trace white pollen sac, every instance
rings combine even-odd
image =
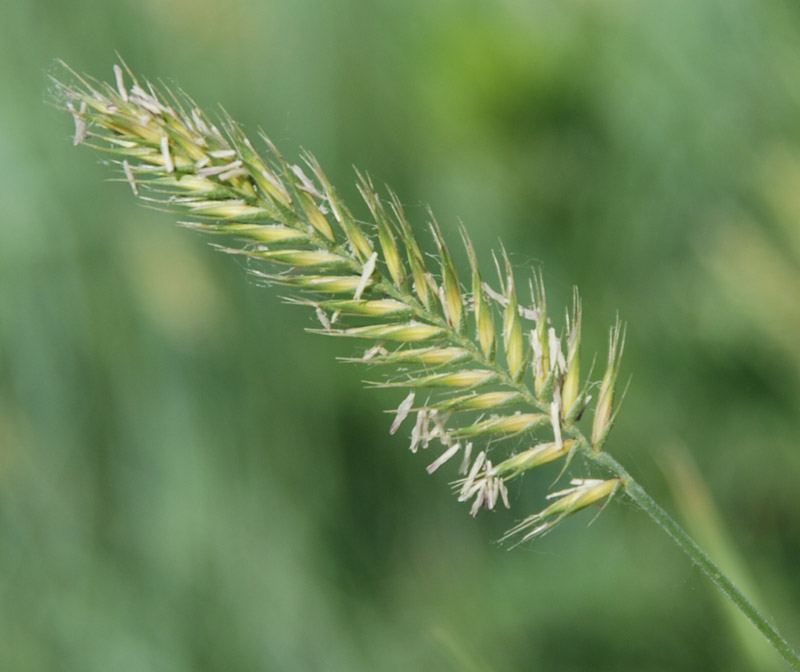
[[[219,179],[222,181],[227,181],[233,178],[238,177],[246,176],[249,174],[247,170],[243,168],[235,168],[219,174]]]
[[[463,458],[458,471],[459,474],[466,474],[469,467],[473,446],[472,442],[467,442],[465,449]]]
[[[284,186],[272,172],[265,169],[261,169],[261,174],[275,189],[288,198],[288,195]]]
[[[87,109],[87,103],[82,101],[78,112],[76,112],[71,102],[68,104],[68,108],[72,113],[75,125],[75,130],[73,138],[73,146],[77,146],[83,143],[86,137],[87,125],[84,116]]]
[[[360,360],[365,362],[370,360],[377,356],[384,356],[389,354],[387,350],[380,344],[376,344],[367,350]]]
[[[209,156],[219,159],[228,159],[235,158],[236,154],[235,150],[231,149],[224,149],[220,150],[208,151]]]
[[[461,502],[465,501],[474,493],[473,484],[477,475],[484,463],[486,456],[486,454],[483,450],[477,457],[471,468],[469,473],[464,480],[463,486],[459,494],[458,501]]]
[[[163,110],[157,99],[141,88],[138,84],[135,84],[131,89],[129,100],[156,116],[161,116]]]
[[[208,126],[205,122],[202,117],[202,112],[196,108],[191,111],[191,116],[196,128],[201,135],[210,135],[210,130]]]
[[[377,252],[374,252],[364,265],[360,279],[354,294],[354,299],[359,300],[365,290],[370,278],[374,272],[378,256]]]
[[[122,69],[118,64],[114,64],[113,69],[117,87],[119,94],[123,101],[128,102],[128,96],[124,81],[124,78]]]
[[[460,449],[460,443],[456,443],[452,445],[433,462],[426,468],[428,474],[432,474],[443,464],[453,457]]]
[[[425,436],[427,433],[427,427],[428,419],[426,410],[420,410],[417,415],[417,419],[414,427],[412,431],[410,448],[411,452],[416,453],[419,445],[421,441],[425,442]]]
[[[320,321],[323,327],[327,331],[332,331],[331,323],[323,309],[316,305],[316,313],[317,317]]]
[[[498,478],[498,484],[501,497],[504,505],[506,509],[510,509],[510,504],[508,496],[508,491],[504,481]]]
[[[219,176],[220,179],[227,179],[222,175],[236,171],[242,168],[243,164],[241,160],[237,160],[221,166],[205,166],[197,171],[198,176],[203,177]]]
[[[321,200],[326,197],[320,192],[309,178],[305,174],[301,167],[293,163],[290,168],[295,175],[300,181],[299,188],[313,196]]]
[[[550,327],[548,331],[548,346],[550,357],[550,363],[551,371],[557,368],[562,371],[566,371],[566,364],[561,347],[561,342],[554,328]]]
[[[434,424],[434,428],[428,434],[426,438],[429,441],[437,437],[441,443],[449,447],[451,440],[446,431],[445,424],[447,418],[442,416],[436,409],[431,412],[431,419]]]
[[[415,397],[415,393],[411,391],[398,407],[395,418],[391,426],[390,431],[391,435],[395,434],[399,427],[408,415],[413,405]]]
[[[167,136],[163,135],[161,139],[160,146],[161,151],[163,159],[165,164],[165,168],[168,173],[174,173],[174,165],[169,149],[169,140]]]

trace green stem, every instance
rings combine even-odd
[[[622,479],[624,491],[628,498],[666,532],[692,560],[737,607],[763,635],[775,649],[794,670],[800,672],[800,657],[779,632],[757,609],[749,600],[684,530],[678,525],[674,519],[655,502],[652,498],[628,473],[620,463],[606,453],[601,453],[591,456],[594,460]]]

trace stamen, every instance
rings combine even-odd
[[[401,403],[398,407],[396,415],[390,429],[390,434],[395,434],[401,424],[407,417],[413,405],[415,397],[415,393],[411,392]]]
[[[163,135],[161,139],[160,147],[162,156],[164,161],[166,171],[169,173],[174,173],[174,163],[173,163],[169,148],[169,140],[167,136]]]
[[[128,94],[125,85],[124,81],[124,77],[122,69],[117,63],[113,67],[114,74],[118,91],[120,96],[124,102],[128,103]]]

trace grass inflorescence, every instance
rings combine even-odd
[[[64,65],[65,79],[53,78],[57,103],[72,114],[75,124],[74,145],[89,145],[110,157],[134,193],[152,205],[178,214],[181,225],[216,237],[218,250],[248,257],[250,274],[287,289],[287,300],[313,309],[321,326],[311,331],[367,342],[362,355],[346,359],[369,366],[376,386],[409,390],[397,408],[389,431],[394,434],[406,420],[411,426],[411,451],[439,446],[438,456],[426,467],[430,473],[452,460],[460,465],[453,486],[460,502],[469,502],[472,515],[502,503],[509,508],[508,482],[545,464],[561,463],[560,478],[577,455],[592,473],[548,494],[541,510],[522,519],[503,538],[515,544],[545,534],[563,519],[594,504],[603,505],[619,494],[651,518],[747,617],[793,668],[800,672],[800,656],[705,553],[604,448],[619,409],[617,383],[626,333],[619,320],[611,327],[606,369],[596,384],[580,369],[582,306],[577,292],[560,330],[551,321],[541,274],[530,274],[530,306],[520,301],[520,283],[504,249],[493,259],[498,275],[495,287],[483,280],[475,250],[465,230],[461,232],[470,270],[467,282],[460,278],[450,248],[432,214],[428,227],[436,251],[430,264],[396,194],[387,189],[382,196],[367,176],[358,174],[358,187],[371,218],[367,223],[355,218],[312,155],[304,153],[301,166],[285,159],[266,135],[260,133],[263,150],[257,150],[237,123],[224,113],[218,126],[187,95],[138,81],[125,66],[115,65],[113,85],[76,74]],[[590,432],[582,432],[579,423],[587,413],[592,416]]]
[[[216,124],[187,95],[138,81],[125,66],[115,65],[113,86],[67,70],[69,83],[54,78],[58,101],[72,114],[75,124],[74,144],[90,146],[108,155],[136,195],[153,205],[177,213],[181,225],[225,240],[214,245],[224,252],[249,257],[249,273],[289,290],[288,301],[311,307],[319,319],[318,333],[368,342],[363,355],[349,360],[368,365],[378,380],[371,384],[410,390],[398,408],[391,432],[411,415],[411,450],[440,445],[440,454],[427,466],[430,473],[452,459],[462,465],[455,486],[460,501],[470,501],[472,515],[501,501],[509,507],[507,483],[538,466],[561,459],[566,464],[578,453],[590,458],[603,448],[615,416],[615,388],[624,337],[619,322],[613,327],[607,369],[593,401],[591,382],[580,377],[581,303],[576,290],[564,327],[559,331],[550,320],[541,274],[530,275],[531,306],[521,305],[518,279],[504,249],[494,260],[498,275],[496,289],[482,279],[476,252],[465,230],[461,230],[470,272],[466,283],[459,277],[450,248],[432,214],[428,227],[435,247],[434,264],[424,251],[397,195],[388,189],[381,195],[369,177],[358,173],[358,187],[370,216],[368,224],[355,218],[313,156],[305,152],[301,165],[289,162],[264,133],[260,134],[262,149],[258,150],[235,121],[224,113]],[[576,478],[569,489],[552,493],[545,509],[523,520],[511,533],[520,541],[546,532],[563,518],[594,503],[606,501],[616,493],[621,479]],[[577,420],[594,404],[594,422],[589,439],[578,429]]]

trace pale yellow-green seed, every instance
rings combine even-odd
[[[231,222],[220,224],[216,224],[205,222],[179,222],[182,226],[205,233],[241,236],[266,243],[308,243],[308,236],[304,233],[295,229],[279,225],[250,224]]]
[[[586,487],[577,487],[558,499],[539,514],[544,517],[560,513],[571,515],[611,495],[620,483],[620,479],[615,478],[598,482]]]
[[[355,221],[349,210],[340,198],[316,159],[313,155],[307,153],[304,157],[307,164],[311,169],[324,190],[326,198],[335,218],[342,228],[355,253],[363,262],[369,259],[373,252],[372,246]]]
[[[373,356],[365,361],[378,364],[417,363],[431,365],[453,364],[459,361],[469,359],[471,353],[464,348],[452,347],[437,348],[433,347],[423,348],[405,349]]]
[[[462,236],[467,252],[472,274],[472,288],[476,329],[481,349],[485,357],[491,361],[494,357],[495,331],[494,324],[490,308],[485,300],[481,276],[479,272],[477,258],[472,244],[466,232],[462,231]]]
[[[380,316],[406,314],[411,312],[410,307],[402,302],[391,299],[365,300],[359,300],[352,299],[348,300],[338,300],[326,301],[318,305],[328,310],[341,312],[346,314],[372,316]]]
[[[492,359],[494,354],[495,332],[494,322],[488,305],[482,297],[479,304],[476,300],[476,315],[478,327],[478,336],[482,351],[487,358]]]
[[[428,324],[411,322],[406,324],[372,325],[342,330],[330,333],[337,335],[374,339],[381,339],[397,341],[412,342],[428,340],[444,334],[444,329]]]
[[[335,241],[335,236],[332,227],[325,216],[311,197],[304,193],[298,194],[298,199],[309,223],[321,234],[331,241]]]
[[[190,204],[191,210],[197,214],[209,217],[217,217],[227,219],[245,219],[249,218],[262,217],[268,213],[262,208],[250,205],[242,201],[230,200],[228,201],[198,201]]]
[[[357,171],[359,183],[358,188],[373,217],[377,226],[379,242],[385,263],[395,286],[399,287],[405,282],[406,274],[396,239],[382,200],[376,192],[371,180]]]
[[[460,332],[462,324],[462,316],[463,300],[457,275],[453,261],[443,237],[441,231],[436,223],[431,223],[431,229],[440,255],[444,294],[442,303],[445,316],[450,326]]]
[[[441,410],[486,410],[504,407],[519,402],[523,400],[523,396],[519,392],[505,391],[496,391],[479,394],[465,395],[434,404],[431,407]]]
[[[302,232],[295,229],[279,225],[271,225],[237,224],[233,223],[225,226],[223,231],[245,236],[267,243],[307,242],[308,236]]]
[[[425,309],[430,309],[429,282],[429,274],[425,264],[424,257],[412,229],[405,216],[404,210],[398,197],[392,192],[391,197],[391,205],[406,248],[406,252],[412,274],[414,290]]]
[[[171,138],[190,159],[196,162],[202,160],[206,155],[204,148],[197,145],[194,139],[184,127],[173,126],[173,132],[170,134]]]
[[[373,250],[368,238],[363,233],[353,219],[349,213],[340,202],[338,212],[343,212],[344,221],[343,226],[347,237],[356,253],[365,262],[373,254]],[[338,198],[334,195],[333,198]]]
[[[204,177],[190,174],[172,175],[160,178],[155,182],[160,185],[179,188],[188,191],[194,191],[203,193],[216,191],[220,189],[220,185]]]
[[[334,276],[304,275],[286,276],[280,275],[274,276],[260,273],[256,271],[250,271],[255,275],[265,278],[273,282],[317,292],[337,294],[344,293],[352,294],[358,288],[361,283],[361,278],[358,276]]]
[[[503,334],[507,365],[512,378],[517,379],[521,372],[524,362],[523,335],[518,309],[517,295],[510,263],[507,257],[505,258],[507,275],[506,282],[506,294],[507,304],[505,308]]]
[[[413,387],[440,387],[469,388],[493,382],[497,379],[497,374],[491,370],[467,370],[436,374],[414,379],[408,379],[394,383],[386,384],[390,386]]]
[[[339,264],[342,265],[346,264],[348,260],[334,253],[323,250],[302,250],[278,249],[276,250],[258,250],[251,253],[252,255],[279,263],[302,267],[311,267],[330,266]]]
[[[564,413],[567,414],[576,402],[580,394],[580,366],[579,362],[578,351],[576,351],[576,356],[568,361],[567,372],[563,380],[561,395]]]
[[[572,481],[578,485],[563,492],[551,495],[547,498],[560,497],[555,502],[538,513],[528,517],[519,524],[507,532],[503,540],[522,534],[520,543],[545,533],[567,517],[572,515],[602,500],[608,500],[618,490],[621,479],[612,479],[604,481],[594,480],[583,481],[578,479]]]
[[[592,430],[592,446],[599,451],[608,434],[613,417],[616,381],[618,376],[622,352],[624,348],[624,332],[621,325],[618,321],[611,330],[609,341],[609,351],[607,367],[601,382]]]
[[[553,461],[568,454],[576,442],[573,438],[562,442],[560,446],[555,442],[543,443],[516,454],[500,463],[495,467],[499,474],[510,474],[507,479],[514,477],[523,472]]]
[[[378,233],[384,260],[395,285],[400,287],[405,281],[406,273],[400,255],[395,238],[387,226],[379,224]]]
[[[515,434],[547,424],[550,418],[548,414],[536,413],[519,413],[514,415],[496,417],[487,419],[456,431],[455,435],[459,437],[469,437],[490,434]]]

